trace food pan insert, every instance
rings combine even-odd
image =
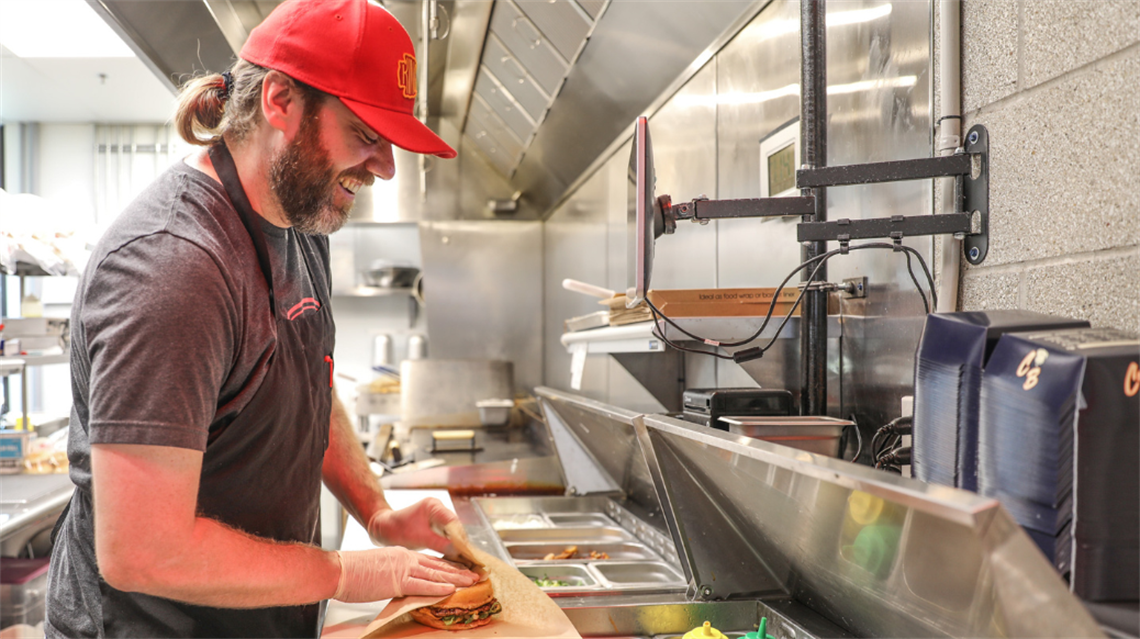
[[[662,562],[597,562],[589,564],[601,577],[605,585],[617,589],[621,589],[637,587],[652,587],[684,585],[683,577],[667,564]]]
[[[612,518],[600,513],[549,513],[545,515],[554,526],[586,527],[595,526],[603,526],[614,527],[618,525]]]
[[[504,543],[519,542],[542,542],[560,544],[564,547],[570,545],[585,547],[591,544],[635,541],[632,535],[621,527],[612,526],[608,527],[564,527],[525,529],[501,530],[497,532]]]
[[[533,581],[538,580],[553,580],[567,582],[568,586],[538,586],[544,591],[552,595],[559,593],[571,593],[590,590],[596,590],[602,588],[595,577],[584,565],[558,564],[548,562],[541,565],[528,565],[519,567],[520,572]]]
[[[590,551],[607,554],[610,561],[660,561],[660,557],[646,546],[640,544],[627,542],[619,543],[594,543],[586,542],[574,544],[552,543],[517,542],[505,544],[510,555],[515,562],[533,562],[542,563],[550,561],[567,562],[608,561],[605,559],[591,559]],[[574,558],[566,559],[546,560],[543,558],[549,554],[559,555],[570,546],[577,546],[577,552]]]

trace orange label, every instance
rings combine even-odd
[[[1017,377],[1024,377],[1023,389],[1028,391],[1033,388],[1038,384],[1041,371],[1041,366],[1048,357],[1048,352],[1043,349],[1038,349],[1029,352],[1019,365],[1016,371]]]
[[[1124,392],[1127,397],[1135,397],[1140,390],[1140,365],[1136,361],[1129,364],[1124,380]]]
[[[415,98],[417,94],[417,88],[416,59],[410,54],[404,54],[403,59],[398,63],[397,84],[403,90],[402,96],[409,99]]]

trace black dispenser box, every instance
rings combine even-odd
[[[1070,583],[1073,592],[1088,602],[1140,600],[1140,356],[1140,337],[1114,329],[1101,328],[1002,335],[986,367],[980,399],[978,492],[999,499]]]
[[[1022,310],[993,310],[993,311],[928,314],[916,357],[914,418],[913,427],[913,470],[916,477],[926,482],[972,490],[977,490],[977,449],[978,405],[983,367],[1002,335],[1010,332],[1085,327],[1089,326],[1087,321],[1058,317]]]

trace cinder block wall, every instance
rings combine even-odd
[[[962,87],[963,131],[980,122],[991,135],[991,185],[990,252],[984,264],[974,267],[963,261],[959,310],[1017,308],[1087,319],[1094,325],[1140,331],[1140,3],[1136,0],[962,0]]]

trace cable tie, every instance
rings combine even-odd
[[[718,347],[720,346],[720,342],[718,341],[713,340],[709,339],[705,339],[704,342],[707,345]]]

